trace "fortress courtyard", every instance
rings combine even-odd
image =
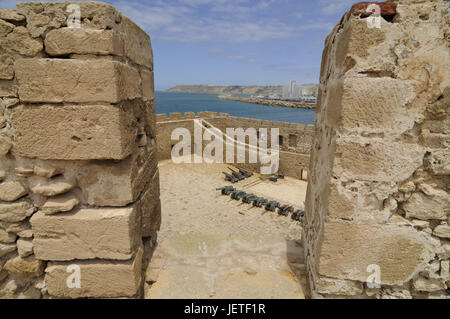
[[[215,189],[227,185],[232,185],[237,189],[299,208],[303,208],[307,182],[288,177],[275,183],[268,180],[262,180],[258,174],[234,184],[225,181],[222,172],[229,172],[227,164],[175,164],[170,160],[159,161],[162,213],[161,229],[158,235],[158,244],[146,274],[146,298],[280,298],[301,299],[305,298],[302,288],[305,283],[302,275],[303,269],[303,252],[300,246],[301,234],[301,224],[289,217],[279,216],[277,212],[270,212],[230,198]]]

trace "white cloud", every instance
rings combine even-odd
[[[257,3],[246,0],[181,0],[168,2],[158,1],[144,2],[117,0],[112,2],[116,7],[149,32],[152,37],[177,42],[190,42],[213,41],[231,43],[238,43],[290,38],[295,36],[303,30],[322,28],[329,29],[329,25],[319,23],[298,25],[298,21],[290,24],[282,17],[277,17],[272,14],[270,7],[280,0],[265,0]]]
[[[322,0],[322,4],[321,2],[322,8],[322,13],[323,13],[327,15],[334,15],[338,14],[339,15],[350,9],[351,7],[356,1],[352,0]]]

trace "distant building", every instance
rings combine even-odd
[[[289,99],[315,102],[317,93],[317,86],[315,85],[309,84],[301,85],[297,85],[296,81],[292,80],[290,84],[291,85],[285,86],[283,87],[282,94],[282,99]]]

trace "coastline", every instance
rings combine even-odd
[[[292,108],[313,109],[316,107],[316,104],[314,103],[299,102],[291,101],[273,100],[256,98],[249,98],[229,96],[223,95],[219,95],[218,98],[220,99],[229,100],[248,103],[264,105],[271,106],[275,106]]]

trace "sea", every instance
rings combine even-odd
[[[258,119],[276,121],[306,124],[314,124],[315,113],[315,109],[304,109],[280,107],[276,107],[218,99],[218,95],[198,93],[181,93],[157,91],[155,93],[156,113],[168,113],[181,112],[179,113],[190,112],[211,111],[228,113],[232,116]]]

